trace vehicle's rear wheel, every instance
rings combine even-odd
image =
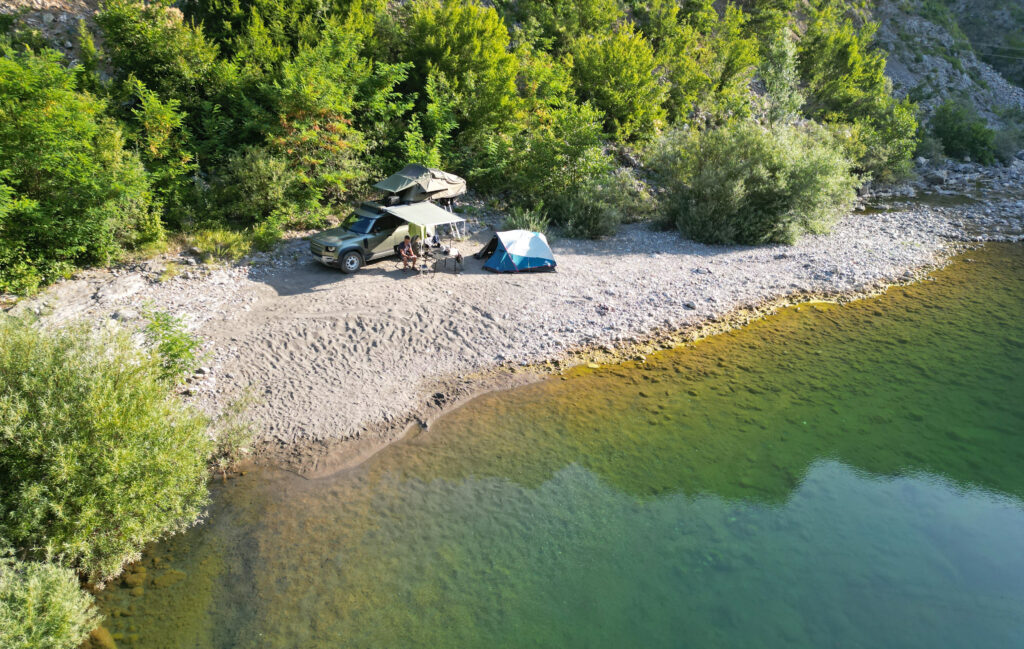
[[[344,254],[341,260],[340,266],[342,271],[345,273],[354,273],[360,269],[363,263],[362,256],[357,252],[351,251]]]

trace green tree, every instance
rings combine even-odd
[[[623,20],[625,16],[621,3],[616,0],[500,0],[496,3],[510,24],[515,23],[534,26],[544,49],[551,49],[561,53],[576,39],[585,35],[609,34],[615,25]]]
[[[516,57],[511,53],[509,32],[497,12],[491,7],[484,7],[471,0],[418,0],[410,5],[405,47],[400,56],[414,64],[407,87],[415,93],[425,87],[430,74],[435,71],[441,73],[449,82],[453,95],[460,98],[454,109],[461,131],[468,132],[470,137],[487,129],[500,130],[514,114],[517,108],[517,96],[515,82],[517,71]],[[426,105],[426,97],[420,97],[420,106]]]
[[[84,327],[45,330],[19,318],[4,317],[0,319],[0,536],[29,560],[50,560],[79,571],[91,580],[105,580],[118,574],[126,562],[136,559],[144,544],[193,525],[207,501],[206,462],[211,450],[205,418],[185,407],[176,396],[158,354],[140,351],[128,333],[95,334]]]
[[[992,164],[995,160],[996,147],[995,142],[995,133],[979,115],[972,105],[963,101],[949,100],[938,107],[930,121],[932,132],[942,145],[943,151],[948,156],[959,159],[969,158],[974,161],[984,164]]]
[[[37,280],[49,281],[78,264],[105,264],[125,250],[162,237],[159,215],[152,209],[152,194],[146,173],[137,156],[126,149],[122,131],[105,116],[106,105],[91,94],[76,92],[77,73],[64,66],[61,55],[49,49],[37,54],[27,51],[16,52],[0,46],[0,179],[7,188],[0,195],[0,217],[5,253],[31,268]],[[7,290],[24,290],[30,286],[7,285],[0,287]]]
[[[89,633],[101,620],[93,607],[93,598],[82,590],[73,571],[45,563],[19,562],[10,557],[0,555],[0,645],[7,649],[74,649],[80,646]]]
[[[721,123],[736,117],[747,117],[750,112],[750,86],[758,59],[756,40],[746,35],[744,28],[746,18],[742,12],[730,4],[720,16],[710,1],[690,2],[681,7],[671,0],[651,0],[642,16],[641,24],[655,46],[659,65],[669,86],[666,106],[670,122]]]
[[[758,69],[758,73],[764,85],[765,115],[770,124],[790,122],[799,115],[805,99],[800,89],[800,80],[796,65],[796,47],[790,26],[786,24],[777,31],[774,37],[766,40],[762,46],[762,56]]]
[[[572,73],[576,83],[576,90],[581,99],[588,100],[605,113],[606,130],[620,141],[642,140],[650,138],[662,124],[665,114],[662,106],[665,97],[664,88],[655,74],[657,64],[653,49],[641,33],[637,32],[630,23],[609,34],[595,36],[585,35],[572,44]]]
[[[885,75],[886,54],[873,46],[877,25],[869,22],[859,27],[846,15],[844,3],[826,2],[812,10],[806,31],[798,46],[798,68],[806,89],[807,100],[805,111],[808,117],[837,127],[850,154],[857,162],[861,170],[879,176],[898,174],[905,169],[917,143],[916,107],[907,100],[899,101],[893,97],[891,83]]]
[[[269,146],[274,153],[284,157],[320,200],[339,204],[357,191],[369,176],[365,160],[373,145],[356,126],[359,122],[385,122],[396,117],[412,105],[395,95],[394,86],[404,79],[408,66],[377,64],[359,54],[361,39],[348,22],[331,20],[326,23],[319,42],[314,46],[301,46],[296,56],[282,65],[280,74],[263,88],[274,114],[272,121],[265,125]]]

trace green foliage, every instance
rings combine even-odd
[[[435,70],[429,74],[425,89],[428,102],[424,114],[413,114],[403,138],[404,160],[406,164],[416,163],[435,168],[442,166],[442,151],[446,150],[451,137],[451,133],[457,126],[455,107],[457,97],[443,74]]]
[[[521,23],[533,31],[545,48],[564,49],[577,38],[586,35],[606,34],[612,31],[613,26],[624,18],[623,8],[618,0],[502,0],[496,3],[510,23]]]
[[[672,0],[652,0],[645,8],[641,25],[656,48],[659,64],[668,82],[668,100],[666,104],[669,120],[674,123],[681,122],[720,124],[734,118],[743,118],[750,114],[749,88],[757,61],[757,42],[743,32],[746,18],[740,10],[730,4],[721,16],[709,0],[693,1],[680,6]]]
[[[959,159],[969,158],[973,161],[991,165],[996,158],[995,132],[987,126],[986,122],[969,103],[951,100],[940,105],[931,118],[930,125],[933,133],[941,144],[946,155]]]
[[[188,331],[182,319],[163,311],[150,311],[145,314],[147,321],[144,331],[151,348],[157,353],[162,369],[161,378],[173,384],[182,383],[201,363],[200,352],[202,341]]]
[[[723,244],[793,243],[803,232],[822,233],[850,206],[858,180],[850,173],[850,165],[822,128],[803,129],[793,126],[778,126],[770,130],[749,122],[706,131],[678,130],[667,134],[654,150],[650,164],[661,176],[667,188],[665,212],[685,235],[701,242]]]
[[[408,6],[407,32],[402,38],[405,48],[401,55],[414,65],[410,78],[411,89],[424,88],[431,73],[440,72],[450,85],[450,95],[457,99],[452,106],[460,128],[474,135],[485,129],[499,129],[516,111],[516,88],[517,60],[510,50],[509,32],[495,9],[477,4],[471,0],[417,0]]]
[[[158,214],[154,210],[149,178],[137,156],[126,149],[121,129],[104,117],[105,104],[92,95],[75,91],[76,73],[62,66],[60,54],[47,49],[38,55],[28,51],[17,52],[0,45],[0,182],[7,188],[0,190],[0,254],[23,271],[2,271],[0,290],[27,291],[40,281],[49,281],[64,274],[70,266],[90,263],[103,264],[119,256],[120,252],[163,237]]]
[[[804,102],[804,97],[799,87],[800,81],[796,66],[796,47],[788,23],[777,32],[775,37],[768,40],[762,47],[763,55],[757,71],[765,87],[765,118],[769,124],[788,123],[799,117],[801,108]]]
[[[215,184],[215,202],[226,220],[239,226],[267,227],[268,222],[280,227],[291,225],[318,225],[323,223],[324,213],[315,191],[304,182],[302,174],[292,168],[285,157],[273,154],[264,148],[250,147],[234,155],[228,160]]]
[[[655,75],[656,62],[653,49],[641,33],[636,32],[631,23],[610,33],[597,36],[585,35],[572,44],[572,71],[578,95],[604,112],[607,131],[620,141],[649,139],[660,126],[665,114],[662,106],[666,93]]]
[[[550,221],[544,210],[542,200],[533,209],[519,205],[515,205],[511,207],[504,221],[504,228],[509,230],[520,229],[546,233],[549,227]]]
[[[50,560],[77,570],[91,580],[109,579],[136,557],[144,544],[192,525],[206,503],[206,459],[211,451],[204,417],[186,408],[172,392],[160,357],[138,350],[128,333],[110,332],[97,335],[82,327],[46,331],[28,321],[7,317],[0,319],[0,537],[30,560]]]
[[[93,598],[81,589],[74,571],[45,563],[20,562],[0,553],[0,645],[7,649],[76,649],[101,620],[93,607]]]
[[[214,441],[214,449],[210,458],[211,468],[220,472],[224,476],[235,468],[251,452],[255,433],[246,413],[254,400],[251,392],[245,392],[241,397],[231,402],[215,419],[211,427],[211,436]]]
[[[806,114],[813,119],[836,126],[849,155],[856,161],[860,170],[879,177],[889,177],[903,173],[908,168],[910,157],[916,147],[916,107],[908,101],[897,101],[892,95],[891,83],[885,75],[885,54],[872,46],[877,26],[871,22],[857,28],[852,19],[845,16],[845,3],[824,2],[821,7],[813,9],[807,29],[798,46],[798,58],[801,77],[807,88]]]
[[[234,229],[215,227],[202,228],[188,234],[185,238],[189,245],[199,250],[206,261],[217,260],[221,261],[234,262],[239,260],[250,252],[252,246],[252,242],[245,232]]]

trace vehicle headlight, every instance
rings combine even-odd
[[[328,252],[332,252],[336,251],[336,246],[326,246],[324,250]]]

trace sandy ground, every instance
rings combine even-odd
[[[552,240],[559,269],[552,273],[500,275],[482,271],[482,262],[468,257],[464,273],[406,274],[393,259],[372,263],[352,276],[321,265],[308,253],[308,243],[300,238],[243,265],[213,270],[196,264],[173,278],[157,281],[161,268],[151,264],[112,273],[96,273],[56,286],[41,298],[21,303],[58,321],[87,316],[132,324],[146,306],[181,314],[209,343],[207,364],[187,389],[192,401],[214,413],[247,390],[256,398],[251,411],[262,456],[306,472],[322,472],[353,463],[400,435],[410,424],[425,423],[442,409],[481,391],[533,379],[541,362],[571,363],[606,357],[653,336],[679,331],[781,300],[865,293],[907,279],[943,261],[954,241],[965,240],[969,228],[1020,232],[1022,211],[1011,201],[1006,208],[980,204],[850,214],[827,236],[808,236],[794,246],[732,247],[705,246],[643,225],[624,226],[618,235],[604,241]],[[493,232],[480,226],[472,241],[459,244],[464,253],[475,252]]]

